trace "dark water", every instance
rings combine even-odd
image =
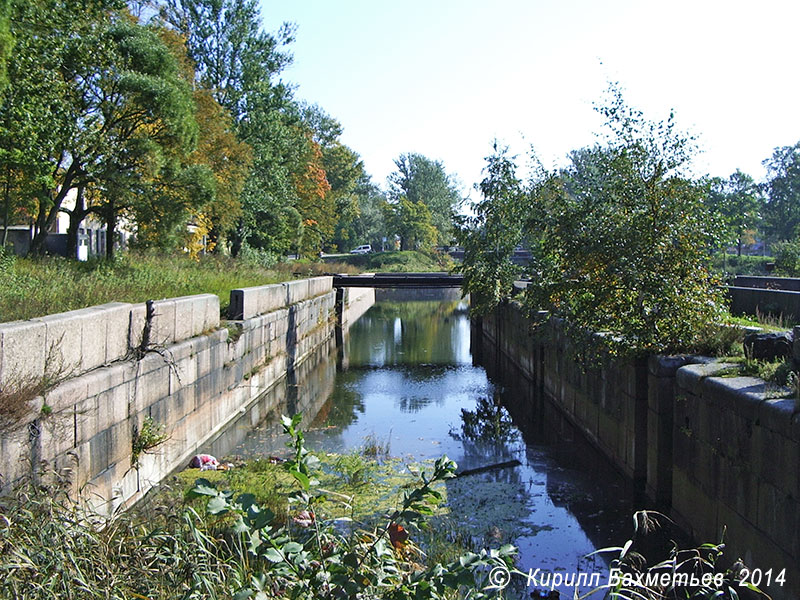
[[[281,410],[304,409],[307,441],[310,448],[340,453],[375,443],[389,448],[390,455],[417,461],[447,455],[458,463],[460,469],[479,467],[516,458],[522,466],[463,477],[448,483],[448,497],[452,510],[463,518],[463,525],[484,544],[512,542],[520,548],[519,569],[601,574],[602,583],[607,581],[608,569],[602,557],[585,557],[600,547],[623,545],[632,532],[632,494],[629,484],[571,428],[555,409],[535,397],[526,379],[485,349],[481,354],[487,367],[474,363],[470,345],[470,325],[463,302],[427,302],[377,303],[351,328],[340,363],[349,366],[336,370],[329,353],[317,358],[281,396]],[[284,440],[275,424],[264,423],[252,429],[260,414],[245,416],[228,442],[229,452],[248,457],[282,452]],[[572,592],[562,588],[563,597],[572,597]]]

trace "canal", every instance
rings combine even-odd
[[[218,455],[235,455],[245,458],[285,453],[284,440],[276,418],[281,413],[303,412],[308,448],[321,451],[346,452],[369,446],[410,463],[448,455],[463,471],[517,459],[520,465],[462,477],[448,482],[447,495],[451,512],[460,516],[460,525],[479,543],[492,547],[509,541],[519,547],[518,567],[524,572],[537,569],[548,572],[600,574],[605,584],[609,570],[604,556],[587,556],[599,548],[622,545],[632,533],[632,515],[635,508],[632,486],[549,405],[536,398],[525,379],[472,335],[465,301],[428,301],[378,302],[351,327],[342,349],[325,347],[288,377],[288,384],[270,392],[278,397],[265,399],[205,450]],[[277,402],[280,408],[268,416],[263,407]],[[562,597],[572,597],[572,590],[561,589]]]

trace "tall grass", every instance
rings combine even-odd
[[[226,541],[210,534],[200,517],[191,510],[179,515],[176,511],[165,511],[164,518],[147,523],[123,515],[106,522],[103,528],[88,522],[79,506],[71,501],[57,488],[44,489],[29,485],[19,489],[13,497],[5,497],[0,508],[0,597],[25,600],[58,598],[62,599],[201,598],[229,598],[233,590],[241,588],[245,567],[237,562]]]
[[[57,257],[14,259],[0,270],[0,321],[26,319],[111,302],[134,302],[203,293],[218,294],[223,311],[228,306],[230,289],[274,283],[291,279],[297,276],[311,276],[330,271],[356,271],[352,267],[319,263],[283,263],[268,269],[246,261],[226,257],[208,256],[195,261],[184,255],[167,256],[148,254],[126,253],[111,261],[98,259],[82,262]]]

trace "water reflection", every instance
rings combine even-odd
[[[560,415],[535,395],[528,382],[486,348],[482,350],[489,367],[471,364],[470,327],[464,302],[428,302],[378,303],[351,327],[345,350],[349,367],[338,371],[324,385],[311,369],[313,383],[307,386],[300,373],[297,382],[299,403],[315,411],[307,416],[307,445],[320,450],[343,452],[363,446],[367,437],[389,446],[390,454],[416,461],[448,455],[464,470],[516,459],[521,465],[462,477],[447,483],[450,508],[463,519],[462,524],[479,543],[492,545],[511,540],[520,547],[519,568],[608,573],[601,558],[582,558],[599,547],[622,544],[630,533],[631,502],[627,483],[573,431]],[[247,456],[280,452],[284,441],[273,426],[263,425],[238,444],[235,452]]]

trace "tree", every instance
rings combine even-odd
[[[459,268],[464,276],[464,291],[470,294],[472,310],[479,314],[487,313],[503,299],[511,295],[514,280],[519,276],[520,270],[510,260],[516,246],[522,241],[525,221],[532,209],[529,195],[518,178],[513,158],[508,155],[508,148],[499,146],[495,142],[492,155],[486,158],[485,177],[478,186],[482,199],[473,206],[474,216],[457,218],[456,238],[464,250],[464,260]]]
[[[366,240],[355,225],[369,200],[369,180],[359,155],[346,146],[337,141],[322,148],[322,163],[331,189],[329,193],[334,206],[337,219],[331,244],[343,251],[353,245],[357,245]]]
[[[652,122],[624,103],[620,90],[612,86],[609,100],[596,108],[606,119],[607,133],[600,144],[570,153],[570,165],[554,171],[538,168],[526,189],[516,183],[511,164],[502,153],[490,159],[490,175],[483,184],[484,201],[478,208],[478,221],[467,239],[477,246],[463,263],[472,283],[489,292],[480,308],[489,309],[508,285],[509,268],[505,259],[513,242],[526,236],[531,243],[530,282],[524,294],[524,303],[533,316],[543,312],[562,319],[577,348],[584,351],[598,343],[612,353],[631,355],[696,349],[709,326],[724,319],[725,302],[717,280],[710,272],[708,250],[718,238],[718,225],[704,206],[705,187],[688,176],[688,166],[693,155],[692,139],[677,130],[672,114],[667,121]],[[498,264],[484,257],[496,251]]]
[[[415,204],[420,202],[426,205],[432,217],[432,222],[437,232],[435,243],[442,245],[448,245],[452,238],[453,215],[461,200],[458,190],[452,178],[446,173],[442,163],[427,158],[419,154],[411,153],[401,155],[395,162],[397,170],[389,176],[389,202],[397,202],[402,197]]]
[[[645,119],[642,113],[626,105],[618,88],[611,86],[609,101],[596,108],[606,119],[607,132],[604,143],[572,153],[570,166],[535,181],[531,191],[541,208],[533,225],[542,232],[541,244],[536,247],[531,285],[526,289],[526,303],[531,309],[544,310],[565,319],[574,336],[595,332],[612,332],[602,340],[606,347],[622,354],[688,350],[693,348],[710,323],[719,322],[725,313],[725,304],[717,282],[709,270],[708,250],[717,239],[718,227],[704,206],[704,188],[686,174],[694,151],[692,139],[678,131],[672,114],[666,121],[654,122]]]
[[[188,50],[181,35],[172,29],[159,28],[159,35],[177,59],[184,80],[195,88],[193,94],[198,131],[197,147],[190,157],[191,165],[204,165],[213,172],[215,192],[213,197],[192,217],[195,225],[188,244],[193,250],[216,251],[225,245],[226,238],[233,229],[242,213],[240,197],[252,163],[252,152],[250,146],[237,138],[232,117],[228,111],[216,101],[212,91],[195,85],[196,77],[194,62],[188,57]]]
[[[140,26],[122,14],[88,40],[107,50],[90,63],[78,63],[74,79],[77,83],[88,82],[75,87],[85,109],[92,114],[93,138],[80,138],[80,142],[94,141],[94,147],[78,146],[70,151],[72,159],[101,191],[102,205],[99,209],[107,224],[107,256],[113,256],[116,225],[119,214],[137,209],[137,202],[151,203],[157,198],[161,201],[162,227],[168,220],[165,215],[182,215],[194,199],[186,197],[187,190],[207,187],[209,180],[203,168],[189,164],[188,155],[195,147],[198,132],[191,89],[182,76],[180,65],[174,54],[162,41],[156,29]]]
[[[215,197],[202,208],[201,220],[207,223],[209,242],[212,250],[221,246],[235,226],[242,213],[241,195],[252,165],[252,150],[249,145],[237,139],[232,127],[232,121],[228,112],[218,104],[209,91],[198,88],[194,93],[199,131],[197,148],[192,156],[192,163],[199,165],[206,165],[213,172],[215,183]]]
[[[737,169],[726,181],[718,178],[711,180],[708,200],[710,207],[721,215],[727,232],[726,244],[732,241],[737,244],[737,255],[741,256],[743,243],[746,233],[755,229],[760,225],[762,201],[759,186],[754,182],[753,178]]]
[[[71,190],[95,186],[101,189],[108,223],[109,252],[113,251],[114,228],[118,207],[111,191],[121,191],[124,179],[135,184],[145,170],[149,172],[192,149],[196,132],[190,89],[181,79],[176,61],[153,30],[137,25],[125,11],[116,10],[122,4],[111,0],[89,2],[40,0],[32,3],[16,2],[13,23],[17,49],[10,63],[15,77],[14,92],[5,96],[0,111],[0,123],[7,124],[2,135],[12,143],[4,158],[5,166],[24,173],[26,179],[35,185],[37,204],[32,252],[44,253],[46,237]],[[17,163],[19,155],[25,156],[25,164]],[[21,122],[16,116],[27,115]]]
[[[327,210],[316,211],[315,198],[325,198],[314,191],[314,182],[322,185],[323,178],[312,133],[303,121],[302,109],[292,101],[291,88],[273,80],[291,62],[291,55],[281,49],[293,40],[293,27],[285,24],[276,34],[263,33],[260,28],[258,5],[254,0],[164,0],[159,3],[160,19],[184,37],[190,57],[196,62],[198,84],[212,93],[217,102],[231,113],[237,139],[252,148],[252,165],[240,197],[242,213],[230,235],[231,252],[236,256],[244,244],[277,255],[299,247],[301,242],[311,248],[328,235]]]
[[[400,239],[400,250],[430,250],[437,238],[437,231],[433,224],[431,213],[426,204],[420,201],[414,202],[404,197],[400,197],[395,203],[385,205],[385,221],[389,233],[397,235]]]
[[[184,37],[189,56],[195,62],[198,82],[203,88],[211,91],[218,103],[228,110],[237,124],[248,118],[253,107],[253,95],[266,91],[271,85],[271,79],[291,63],[291,55],[279,49],[294,41],[294,27],[285,23],[275,35],[261,31],[259,10],[257,0],[163,0],[158,3],[160,19]]]
[[[766,196],[766,203],[764,209],[765,225],[772,241],[788,240],[797,237],[800,231],[800,141],[798,144],[775,149],[771,158],[764,161],[768,174],[768,179],[765,186]]]
[[[303,172],[293,174],[293,180],[298,200],[296,208],[303,219],[303,228],[299,246],[300,253],[308,257],[318,256],[324,242],[332,236],[336,217],[333,199],[329,194],[331,187],[327,179],[323,163],[322,150],[309,133],[306,140],[306,148],[307,154],[302,161],[306,164]]]
[[[85,117],[70,109],[74,99],[68,79],[70,66],[78,55],[101,51],[84,43],[85,37],[107,22],[111,10],[122,4],[114,0],[99,0],[91,2],[43,0],[13,0],[10,6],[10,35],[13,39],[15,51],[7,63],[8,75],[15,85],[7,87],[0,100],[0,173],[3,178],[5,222],[20,209],[25,210],[32,225],[36,226],[39,248],[43,251],[45,230],[54,222],[60,203],[82,176],[81,169],[71,161],[70,148],[73,139],[85,124]]]

